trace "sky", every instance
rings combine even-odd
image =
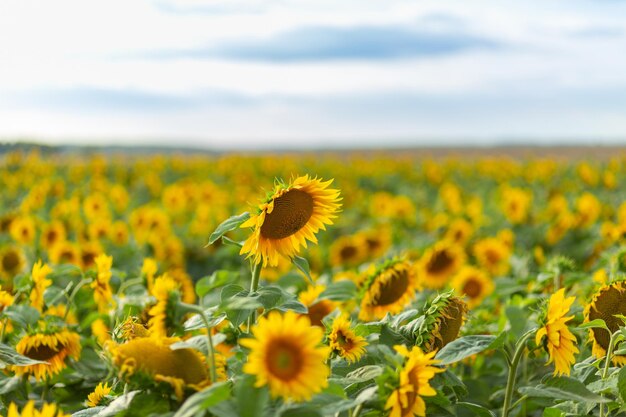
[[[217,149],[291,148],[583,143],[626,144],[626,0],[574,0],[528,1],[486,0],[151,0],[55,0],[1,0],[0,5],[0,140],[33,140],[45,143],[189,146]]]

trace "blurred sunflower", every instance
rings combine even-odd
[[[472,266],[466,265],[460,269],[458,273],[453,277],[450,286],[460,295],[465,295],[468,299],[468,307],[473,308],[481,304],[484,299],[494,291],[495,285],[488,275],[484,271]]]
[[[11,222],[10,229],[10,233],[13,239],[17,242],[23,244],[30,244],[35,238],[36,227],[35,222],[33,218],[29,216],[22,216],[16,218]]]
[[[23,270],[26,264],[26,261],[23,252],[18,248],[14,246],[8,246],[0,249],[0,276],[4,282],[3,286],[10,290],[13,286],[12,278]]]
[[[240,253],[252,257],[255,264],[262,263],[264,267],[268,265],[277,266],[280,255],[291,258],[297,255],[301,246],[306,248],[307,240],[317,244],[316,234],[320,229],[325,231],[325,225],[330,225],[340,207],[339,190],[328,188],[333,180],[323,182],[318,179],[311,179],[307,175],[296,178],[290,184],[280,183],[276,184],[274,191],[259,207],[259,211],[252,215],[250,219],[241,225],[242,228],[254,228],[252,234],[245,242]]]
[[[166,337],[171,323],[168,323],[168,311],[172,311],[172,298],[179,297],[179,292],[180,284],[177,282],[166,273],[157,278],[151,292],[156,299],[156,303],[148,311],[150,318],[148,321],[148,329],[150,334],[159,337]]]
[[[99,346],[103,346],[107,341],[111,340],[110,329],[102,318],[98,318],[91,323],[91,332],[98,342]]]
[[[94,299],[98,307],[99,313],[107,313],[112,304],[113,300],[112,291],[110,285],[111,273],[111,269],[113,258],[104,254],[101,254],[95,258],[95,262],[97,269],[97,273],[96,277],[90,285],[93,290]]]
[[[438,289],[444,287],[448,282],[451,276],[462,266],[465,261],[466,257],[464,250],[457,245],[444,240],[436,243],[423,254],[418,264],[419,277],[420,283],[423,283],[427,288]]]
[[[363,336],[358,336],[351,327],[351,323],[349,317],[345,314],[341,314],[335,318],[332,324],[328,339],[329,346],[332,350],[335,353],[348,361],[348,363],[358,362],[361,357],[365,352],[365,348],[368,344]]]
[[[48,250],[61,241],[65,241],[67,237],[67,233],[65,227],[63,223],[59,221],[54,221],[49,224],[45,225],[41,233],[40,240],[41,245],[44,249]]]
[[[413,265],[407,261],[396,259],[386,261],[377,267],[376,267],[372,273],[365,277],[361,285],[361,300],[359,318],[362,320],[371,320],[375,318],[383,318],[388,312],[393,314],[399,312],[411,301],[418,286],[417,276]]]
[[[31,359],[37,360],[43,362],[37,364],[22,366],[13,366],[11,367],[17,376],[28,375],[32,375],[39,381],[44,380],[57,374],[63,370],[67,366],[65,362],[68,357],[78,360],[81,352],[80,337],[78,334],[66,329],[58,330],[53,330],[45,329],[39,329],[35,332],[24,335],[16,345],[16,351],[21,354]]]
[[[71,264],[80,267],[82,266],[81,253],[80,249],[73,243],[66,241],[61,241],[52,247],[49,252],[49,257],[50,261],[54,264]]]
[[[41,409],[37,409],[36,410],[34,400],[29,400],[20,413],[18,409],[16,404],[12,402],[11,403],[8,408],[8,412],[7,417],[70,417],[70,415],[63,412],[56,404],[52,404],[44,403]]]
[[[474,254],[478,263],[482,267],[493,276],[500,276],[505,275],[510,269],[509,260],[511,253],[510,247],[506,243],[499,239],[495,238],[484,238],[475,243],[473,248]]]
[[[110,343],[106,346],[111,355],[113,363],[119,370],[121,377],[128,381],[136,375],[140,376],[146,375],[156,383],[163,382],[171,385],[178,399],[183,398],[185,388],[190,388],[197,391],[209,385],[210,379],[205,359],[199,351],[189,348],[171,349],[171,345],[180,340],[175,338],[145,337],[138,337],[121,344]],[[218,374],[224,374],[223,368]]]
[[[526,222],[532,202],[532,191],[514,187],[506,187],[503,192],[501,202],[503,211],[508,220],[513,224],[520,224]]]
[[[444,238],[445,239],[462,246],[466,244],[473,232],[473,227],[471,223],[461,217],[452,221],[449,225],[445,233]]]
[[[354,267],[361,263],[365,258],[367,254],[367,242],[359,236],[348,235],[337,238],[331,245],[329,251],[330,264],[334,267]]]
[[[419,347],[414,346],[410,352],[405,346],[395,346],[396,351],[406,358],[405,364],[399,375],[399,385],[391,394],[388,398],[385,405],[385,409],[390,411],[389,417],[409,417],[414,415],[421,416],[425,416],[426,406],[422,397],[429,396],[435,396],[438,392],[431,386],[429,382],[437,373],[444,372],[445,369],[434,367],[439,361],[434,359],[435,352],[424,354]]]
[[[543,323],[544,325],[536,332],[536,344],[540,346],[542,339],[546,338],[543,346],[547,348],[549,355],[549,359],[548,364],[554,362],[555,366],[554,375],[570,375],[570,366],[575,363],[575,354],[580,352],[576,346],[576,338],[571,332],[567,326],[567,322],[574,318],[574,316],[565,317],[568,313],[576,297],[565,298],[565,289],[562,288],[551,296],[546,314]]]
[[[276,311],[271,311],[267,317],[262,317],[252,329],[253,338],[241,339],[239,344],[250,349],[248,360],[243,369],[247,373],[256,376],[256,387],[268,385],[272,396],[292,399],[296,401],[308,400],[328,385],[329,370],[325,362],[329,353],[329,348],[320,345],[323,339],[323,330],[317,327],[312,327],[308,318],[289,311],[282,315]]]
[[[366,257],[369,259],[374,259],[382,257],[387,251],[391,245],[392,238],[390,228],[385,226],[381,226],[377,228],[357,233],[357,237],[364,242],[366,250]]]
[[[610,285],[607,285],[601,288],[593,295],[590,303],[585,307],[584,314],[586,322],[598,319],[603,319],[612,334],[624,325],[623,321],[615,315],[626,315],[626,287],[624,282],[616,282]],[[593,342],[592,351],[595,357],[601,358],[606,355],[609,345],[611,334],[604,329],[598,328],[593,328],[589,330],[589,338]],[[613,362],[621,366],[626,364],[626,355],[613,355]]]
[[[322,285],[312,285],[298,295],[299,301],[307,307],[308,311],[306,315],[309,319],[312,325],[316,326],[323,327],[322,319],[332,312],[337,308],[338,303],[327,299],[318,299],[319,295],[326,290],[326,286]]]
[[[88,395],[86,405],[89,407],[95,407],[101,404],[102,400],[111,392],[111,387],[108,386],[108,383],[99,383],[96,387],[93,392]]]
[[[32,277],[33,285],[29,298],[32,306],[40,312],[42,312],[44,303],[44,298],[43,298],[45,290],[52,284],[52,280],[46,278],[52,272],[51,268],[40,260],[33,265],[31,276]]]

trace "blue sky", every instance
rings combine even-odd
[[[495,1],[313,0],[110,0],[106,2],[11,0],[0,2],[0,139],[21,138],[53,143],[136,144],[184,145],[223,149],[286,147],[291,148],[519,143],[624,143],[626,132],[626,1],[612,0]]]

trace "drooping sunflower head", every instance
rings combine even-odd
[[[407,261],[398,259],[392,259],[382,263],[377,267],[367,276],[362,281],[360,290],[361,298],[359,318],[363,320],[371,320],[376,318],[381,319],[388,313],[394,314],[400,312],[412,299],[419,286],[414,265]]]
[[[320,229],[325,231],[325,226],[332,224],[332,220],[341,207],[339,194],[339,190],[328,188],[333,180],[324,182],[318,178],[312,179],[307,175],[296,178],[288,184],[280,182],[275,185],[274,191],[264,202],[259,205],[257,213],[252,215],[250,219],[241,225],[242,228],[253,228],[252,234],[246,241],[240,252],[252,258],[255,264],[261,263],[265,266],[276,266],[280,256],[292,258],[299,253],[301,247],[307,248],[307,241],[318,243],[315,235]]]
[[[575,354],[579,352],[576,346],[576,338],[565,324],[575,316],[566,317],[576,297],[565,298],[565,289],[562,288],[550,297],[549,304],[542,321],[542,327],[537,331],[535,340],[537,345],[540,345],[545,336],[544,346],[549,354],[549,359],[548,364],[554,361],[555,365],[554,375],[569,375],[571,365],[575,363]]]
[[[439,294],[430,302],[425,305],[423,309],[423,316],[419,322],[420,324],[413,335],[415,339],[415,344],[427,352],[435,351],[439,350],[452,341],[459,337],[460,331],[467,318],[468,309],[466,303],[460,298],[453,296],[453,291]]]
[[[54,330],[43,328],[33,333],[24,335],[20,340],[16,346],[16,351],[21,354],[33,360],[42,361],[40,363],[24,366],[12,366],[11,368],[17,376],[28,375],[32,375],[39,381],[44,380],[57,374],[67,367],[66,360],[69,356],[76,360],[80,357],[81,349],[80,340],[80,336],[76,333],[66,329],[58,330]]]
[[[615,315],[626,315],[626,286],[624,282],[617,282],[603,287],[594,294],[590,303],[584,309],[585,321],[591,321],[597,319],[603,319],[612,334],[624,325],[623,321]],[[605,356],[608,349],[610,338],[610,334],[605,329],[597,328],[589,329],[589,337],[593,344],[592,349],[593,354],[598,358]],[[621,366],[626,364],[626,355],[613,355],[613,362]]]
[[[481,304],[484,299],[493,292],[495,286],[491,278],[482,270],[469,265],[461,268],[457,274],[453,278],[451,282],[451,286],[459,296],[467,296],[469,308],[473,308]]]
[[[288,398],[298,401],[307,400],[327,386],[329,370],[325,362],[330,350],[321,344],[323,339],[323,331],[318,327],[311,326],[309,319],[290,311],[283,315],[276,311],[271,311],[269,315],[260,319],[258,323],[252,330],[253,338],[241,339],[239,344],[250,349],[248,360],[243,369],[246,373],[255,375],[257,388],[268,384],[272,397],[279,397]]]
[[[465,251],[457,245],[445,240],[438,242],[424,253],[418,264],[420,281],[428,288],[437,289],[441,288],[446,285],[451,277],[463,264],[466,258]]]
[[[205,359],[199,351],[190,348],[172,349],[170,346],[179,340],[175,338],[139,337],[122,344],[111,343],[107,345],[113,364],[119,371],[121,377],[128,381],[137,380],[144,382],[146,378],[156,383],[164,382],[169,384],[174,388],[176,396],[180,399],[183,397],[185,388],[198,390],[210,384],[210,379]]]

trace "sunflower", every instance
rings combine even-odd
[[[464,266],[459,271],[452,279],[451,286],[458,294],[467,296],[469,300],[468,305],[471,309],[481,304],[484,299],[493,292],[495,287],[492,281],[484,271],[472,266]]]
[[[369,259],[375,259],[384,255],[391,245],[392,238],[390,229],[384,226],[358,233],[357,237],[363,241],[364,241],[366,250],[366,257]]]
[[[478,263],[482,267],[493,276],[501,276],[506,274],[510,270],[509,260],[511,253],[510,247],[500,239],[491,237],[482,239],[475,243],[473,250]]]
[[[34,401],[30,399],[24,407],[21,412],[19,412],[16,404],[12,402],[11,403],[8,408],[8,412],[7,417],[70,417],[70,415],[63,412],[56,404],[52,404],[44,403],[40,410],[35,409]]]
[[[149,292],[151,292],[152,288],[154,284],[154,279],[156,274],[158,270],[158,266],[156,260],[152,258],[146,257],[143,262],[141,269],[141,274],[145,276],[146,280],[146,285]]]
[[[171,304],[170,299],[172,296],[176,297],[179,293],[180,283],[177,282],[166,273],[157,278],[151,292],[156,299],[156,303],[148,311],[150,318],[148,324],[149,333],[154,336],[163,337],[167,336],[168,327],[168,317],[167,313],[171,310]]]
[[[44,302],[44,298],[43,298],[45,290],[52,284],[52,280],[47,279],[48,274],[52,272],[51,268],[40,260],[35,264],[33,265],[32,274],[33,287],[30,294],[30,299],[31,305],[39,311],[42,312]]]
[[[129,236],[129,232],[128,227],[126,223],[122,221],[114,221],[111,225],[109,232],[109,238],[114,244],[119,246],[124,245],[128,242]]]
[[[57,374],[66,367],[65,361],[67,357],[71,357],[76,360],[79,359],[81,350],[80,337],[77,333],[65,329],[52,331],[45,329],[40,329],[37,333],[31,334],[27,334],[21,338],[16,347],[17,352],[31,359],[37,360],[43,362],[37,364],[22,366],[13,366],[11,367],[17,376],[28,375],[33,375],[39,381],[44,380]]]
[[[604,286],[593,295],[592,300],[586,307],[584,313],[585,321],[591,321],[597,319],[603,319],[612,334],[624,325],[623,321],[615,315],[626,315],[626,287],[624,282],[616,282],[612,284]],[[605,329],[597,328],[589,329],[590,340],[593,342],[592,351],[595,357],[600,358],[605,356],[607,352],[611,335]],[[613,358],[614,363],[621,365],[626,364],[626,355],[614,355]]]
[[[547,314],[545,318],[545,325],[538,330],[536,334],[536,344],[539,345],[544,337],[546,337],[545,346],[549,353],[549,359],[548,364],[554,361],[555,365],[554,375],[569,375],[571,365],[575,363],[575,354],[580,352],[576,346],[576,338],[567,327],[566,323],[575,316],[565,317],[568,313],[575,297],[565,298],[565,289],[562,288],[551,296],[548,307]]]
[[[361,306],[359,317],[362,320],[371,320],[375,318],[382,318],[388,313],[398,313],[411,301],[418,286],[417,276],[413,265],[407,261],[397,259],[393,259],[385,262],[376,268],[373,273],[363,279],[361,286]]]
[[[425,304],[422,310],[424,314],[419,327],[412,335],[407,335],[415,338],[415,344],[421,347],[427,352],[435,351],[439,350],[459,336],[460,330],[466,319],[468,311],[466,303],[462,299],[453,296],[453,291],[439,294],[431,301]]]
[[[98,318],[91,323],[91,330],[92,334],[97,340],[99,345],[103,346],[107,341],[111,340],[111,337],[109,328],[105,322],[102,318]]]
[[[172,344],[180,340],[176,338],[144,337],[139,337],[122,344],[111,343],[107,346],[112,358],[113,363],[119,370],[120,376],[128,380],[137,375],[146,375],[155,382],[164,382],[169,384],[173,387],[178,398],[182,400],[184,389],[188,387],[195,390],[199,390],[209,385],[210,381],[205,359],[199,351],[190,348],[170,349]]]
[[[434,359],[435,352],[432,352],[424,354],[420,348],[415,345],[410,352],[405,346],[395,346],[396,351],[406,358],[405,364],[399,375],[399,384],[398,388],[394,390],[388,398],[385,405],[385,409],[390,409],[389,417],[394,417],[425,416],[426,406],[422,397],[429,396],[434,396],[438,393],[428,382],[437,374],[445,370],[434,366],[440,361]]]
[[[196,299],[194,283],[192,279],[183,268],[175,268],[168,271],[168,275],[180,284],[181,298],[183,302],[191,304],[195,303]]]
[[[12,278],[24,269],[26,261],[22,252],[17,247],[9,246],[0,250],[0,275],[4,280],[4,286],[11,290],[12,287]]]
[[[445,233],[444,239],[448,240],[458,245],[465,245],[471,236],[473,232],[473,227],[471,223],[466,220],[462,218],[458,218],[451,222],[448,227]]]
[[[54,264],[72,264],[80,267],[82,266],[81,253],[80,249],[73,243],[66,241],[61,241],[52,247],[49,252],[49,257],[50,261]]]
[[[328,385],[329,370],[325,363],[329,353],[329,348],[320,345],[323,339],[323,330],[317,327],[312,327],[308,318],[289,311],[282,315],[276,311],[271,311],[267,317],[262,317],[252,329],[253,338],[241,339],[239,344],[250,349],[248,360],[243,369],[247,373],[256,376],[256,387],[269,385],[270,392],[273,397],[291,398],[296,401],[308,400]]]
[[[99,242],[95,241],[89,241],[81,244],[80,254],[81,258],[81,265],[84,270],[87,270],[97,265],[95,261],[97,257],[103,254],[102,246]]]
[[[95,261],[97,269],[97,274],[95,279],[90,285],[94,292],[93,295],[99,311],[101,313],[106,313],[109,309],[112,303],[113,299],[111,287],[110,288],[111,268],[113,259],[112,256],[106,256],[104,253],[95,258]]]
[[[23,244],[29,244],[33,241],[35,237],[36,227],[35,222],[33,218],[29,216],[16,217],[11,223],[10,228],[10,233],[13,239],[17,242]]]
[[[332,312],[337,308],[338,303],[327,299],[318,299],[319,295],[327,288],[323,285],[316,285],[314,286],[310,286],[305,290],[300,293],[298,297],[300,302],[308,307],[308,313],[306,314],[310,320],[312,325],[323,327],[322,319]]]
[[[513,187],[508,187],[503,191],[501,203],[503,211],[508,220],[513,224],[517,224],[524,223],[527,219],[532,200],[532,193],[531,191]]]
[[[95,407],[101,404],[102,400],[111,392],[111,387],[108,386],[108,383],[102,384],[104,383],[99,383],[96,387],[93,392],[88,395],[86,405],[89,407]]]
[[[343,314],[336,317],[332,324],[330,332],[328,336],[328,343],[333,352],[345,359],[350,363],[357,362],[365,352],[365,348],[368,344],[364,337],[356,335],[354,331],[351,327],[351,323],[349,317]]]
[[[268,265],[277,266],[279,256],[293,258],[300,251],[300,247],[307,247],[307,240],[317,244],[316,234],[320,229],[325,231],[325,225],[330,225],[340,207],[339,190],[328,188],[333,180],[323,182],[317,178],[311,179],[306,175],[297,178],[289,184],[279,183],[275,185],[274,191],[259,207],[258,213],[252,215],[250,219],[242,224],[241,228],[254,228],[252,234],[245,242],[239,254],[247,254],[252,257],[255,264],[262,263],[264,267]]]
[[[420,282],[424,283],[426,287],[434,289],[441,288],[446,285],[452,275],[462,266],[465,261],[466,256],[464,251],[460,246],[444,240],[438,242],[432,247],[427,250],[421,258],[418,265],[419,275]]]
[[[65,227],[63,223],[59,221],[55,221],[43,227],[43,229],[40,238],[40,242],[42,247],[47,250],[51,248],[58,243],[67,239],[67,233]]]
[[[335,267],[352,267],[356,266],[364,260],[367,255],[367,242],[360,236],[341,236],[332,243],[329,250],[330,264]]]

